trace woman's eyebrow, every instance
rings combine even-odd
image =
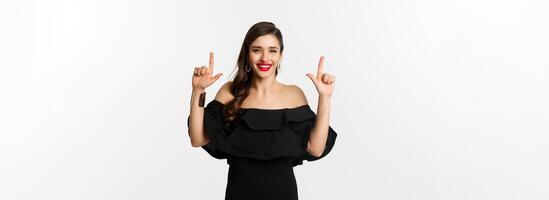
[[[279,48],[275,46],[271,46],[271,47],[268,48],[270,49],[277,49]],[[257,46],[252,46],[249,48],[261,48],[263,47]]]

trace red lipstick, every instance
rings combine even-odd
[[[258,63],[257,65],[260,71],[267,71],[271,68],[272,64],[266,63]]]

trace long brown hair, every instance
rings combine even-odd
[[[246,72],[246,68],[249,64],[249,48],[255,39],[261,36],[271,34],[275,36],[278,40],[280,45],[280,53],[282,53],[284,48],[282,34],[280,30],[276,27],[274,23],[270,22],[258,22],[251,27],[248,31],[244,39],[238,58],[236,67],[237,69],[236,75],[232,81],[231,92],[234,97],[234,99],[228,102],[223,112],[226,122],[231,122],[236,118],[238,110],[239,110],[243,102],[247,98],[251,86],[251,82],[253,74],[253,70],[250,70],[250,72]],[[278,66],[275,72],[275,76],[279,75],[278,74]]]

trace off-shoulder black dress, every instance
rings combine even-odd
[[[214,99],[204,109],[204,127],[210,142],[202,147],[212,156],[218,159],[226,159],[229,166],[228,178],[224,200],[298,200],[297,186],[293,170],[294,166],[303,164],[303,160],[312,161],[317,160],[327,155],[334,145],[337,135],[335,131],[330,127],[326,145],[324,151],[320,157],[313,156],[306,151],[309,135],[315,123],[316,115],[307,104],[294,108],[273,109],[241,108],[238,112],[237,118],[230,124],[224,124],[222,110],[226,105]]]

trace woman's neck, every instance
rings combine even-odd
[[[252,84],[250,89],[250,93],[252,93],[258,97],[264,97],[271,96],[275,90],[280,85],[273,76],[271,79],[270,77],[263,79],[256,79],[252,80]]]

